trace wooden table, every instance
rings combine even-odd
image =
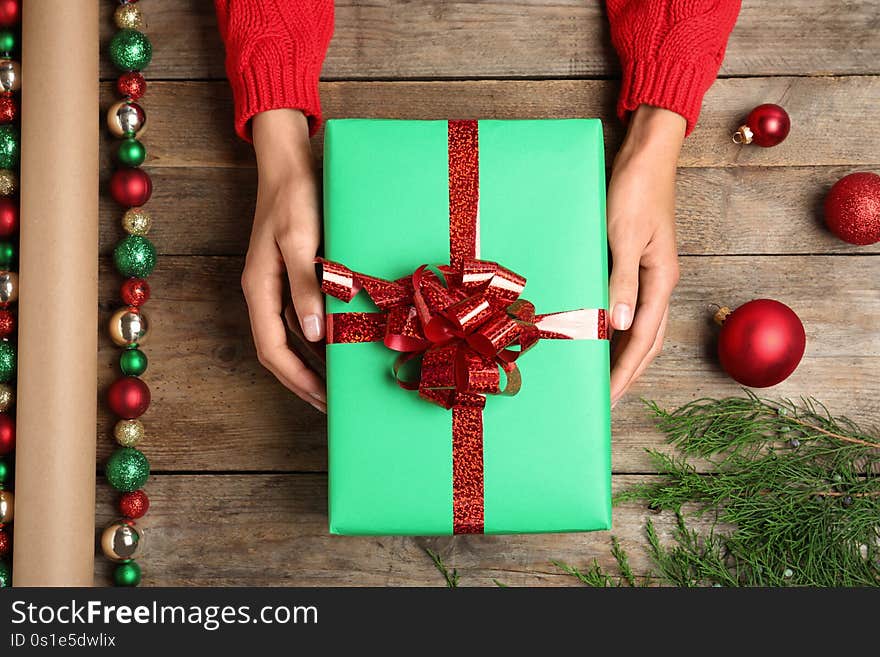
[[[144,447],[154,470],[146,487],[152,499],[143,564],[145,585],[443,585],[424,548],[436,549],[460,573],[462,585],[572,585],[576,581],[551,564],[554,559],[585,567],[594,558],[611,568],[610,533],[530,536],[417,538],[328,536],[326,521],[326,450],[324,417],[284,390],[256,361],[239,281],[255,197],[256,169],[251,149],[233,137],[231,99],[224,77],[223,50],[208,0],[143,0],[155,51],[144,104],[151,124],[144,140],[156,191],[150,206],[156,226],[151,235],[161,255],[154,275],[148,380],[154,395]],[[638,398],[652,398],[669,408],[702,396],[737,394],[738,386],[721,372],[713,356],[709,303],[737,304],[766,295],[790,304],[802,318],[808,335],[807,353],[795,375],[769,393],[776,396],[814,395],[836,412],[876,424],[880,394],[880,245],[855,248],[836,240],[821,226],[821,199],[833,182],[850,171],[880,169],[880,29],[880,1],[847,2],[746,0],[717,82],[706,97],[699,127],[685,143],[679,175],[678,223],[682,278],[674,297],[665,351],[614,414],[613,482],[617,489],[652,475],[646,449],[663,445]],[[605,119],[609,161],[622,137],[613,110],[620,68],[610,44],[603,3],[578,0],[488,0],[480,2],[341,0],[321,90],[326,117],[450,118],[599,117]],[[763,102],[781,103],[792,115],[793,129],[786,142],[772,149],[734,146],[729,136],[751,108]],[[629,552],[635,573],[650,572],[644,537],[645,508],[625,506],[615,509],[613,532]],[[109,262],[121,211],[102,197],[102,318],[116,308],[119,279]],[[114,379],[117,353],[102,330],[99,359],[101,392]],[[111,416],[100,411],[99,466],[113,449]],[[99,491],[99,523],[111,519],[113,494],[103,483]],[[112,103],[114,73],[104,61],[104,107]],[[105,43],[112,33],[112,2],[103,2]],[[96,583],[107,584],[109,565],[100,558]],[[670,533],[671,517],[653,517],[664,537]],[[102,148],[104,180],[109,176],[111,144]]]

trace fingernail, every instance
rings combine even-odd
[[[304,335],[308,341],[317,341],[321,339],[322,335],[322,325],[319,316],[315,314],[304,316],[302,323],[302,327]]]
[[[612,316],[614,327],[620,330],[627,330],[630,328],[632,321],[632,311],[629,305],[625,304],[619,303],[614,306]]]
[[[323,403],[326,403],[327,399],[325,393],[312,392],[311,391],[310,396],[319,401]]]

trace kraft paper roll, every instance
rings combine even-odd
[[[96,413],[98,276],[99,44],[97,0],[27,0],[22,9],[21,200],[19,332],[13,586],[92,586],[95,544]]]

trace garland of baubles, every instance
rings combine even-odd
[[[20,35],[19,28],[21,13],[19,0],[0,0],[0,588],[12,585],[11,559],[12,549],[11,525],[14,515],[14,497],[12,489],[13,452],[15,447],[14,392],[16,369],[16,317],[12,308],[18,297],[18,279],[15,266],[17,247],[15,240],[19,224],[19,207],[17,197],[18,178],[15,170],[19,161],[20,137],[16,122],[18,106],[15,94],[20,88],[21,72],[19,63],[14,59]]]
[[[109,44],[109,57],[121,73],[115,86],[122,99],[111,106],[107,116],[108,129],[120,141],[117,150],[118,167],[113,173],[110,182],[110,194],[117,203],[126,209],[122,218],[122,226],[127,234],[114,249],[114,264],[124,280],[121,287],[122,307],[112,314],[109,325],[109,334],[114,343],[122,349],[119,360],[120,375],[108,389],[108,407],[119,418],[114,428],[114,437],[119,446],[106,462],[105,475],[110,485],[121,493],[117,505],[122,517],[106,527],[101,535],[101,547],[105,556],[116,563],[112,579],[117,586],[137,586],[141,580],[141,569],[136,560],[142,543],[142,532],[135,522],[149,510],[149,498],[142,488],[149,476],[149,461],[137,446],[144,437],[144,426],[140,419],[150,404],[150,389],[141,377],[147,369],[147,357],[140,348],[147,334],[148,322],[143,307],[151,295],[147,279],[156,264],[156,250],[146,236],[151,226],[151,216],[142,207],[150,198],[152,191],[151,177],[141,167],[147,155],[139,138],[145,129],[146,115],[139,102],[147,89],[142,72],[152,58],[151,42],[143,32],[144,20],[138,0],[117,0],[119,5],[114,14],[115,25],[119,28]]]

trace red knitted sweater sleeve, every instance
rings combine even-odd
[[[249,120],[257,113],[273,109],[289,108],[302,110],[309,119],[312,134],[320,127],[321,115],[318,87],[319,75],[333,30],[334,0],[214,0],[220,32],[226,47],[225,67],[234,96],[236,132],[247,141],[251,141]]]
[[[723,59],[728,37],[734,26],[740,7],[740,0],[607,0],[607,9],[611,27],[612,42],[620,58],[623,72],[621,89],[617,107],[618,116],[623,120],[642,103],[668,109],[682,115],[687,121],[687,134],[692,131],[698,119],[703,96],[715,79]]]

